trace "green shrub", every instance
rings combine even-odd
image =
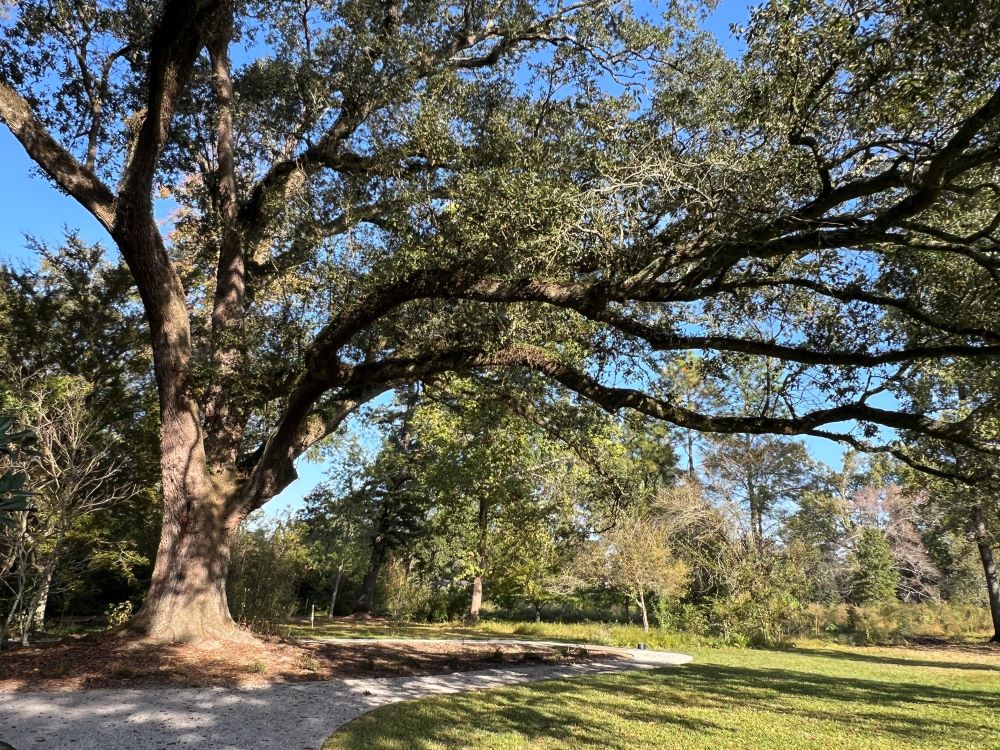
[[[392,621],[405,622],[417,619],[426,619],[428,605],[431,600],[430,589],[408,574],[406,568],[401,561],[394,558],[388,562],[383,590],[386,611]]]
[[[262,675],[267,674],[267,666],[261,660],[257,659],[252,662],[245,667],[246,672],[250,674],[257,674]]]
[[[932,638],[972,638],[984,636],[991,626],[988,609],[980,606],[939,602],[912,604],[894,601],[869,606],[812,604],[802,610],[789,629],[790,635],[798,637],[829,638],[859,644],[875,644],[886,645],[904,643],[913,639]]]
[[[785,644],[793,633],[802,606],[792,595],[763,585],[759,590],[742,592],[734,596],[713,600],[708,611],[708,620],[710,628],[725,642],[736,646],[765,648]]]
[[[299,589],[309,567],[309,556],[301,538],[301,530],[293,523],[286,520],[242,528],[238,532],[234,541],[227,587],[230,609],[236,621],[258,632],[273,634],[278,625],[293,615],[300,606]]]
[[[692,603],[681,603],[673,602],[668,604],[657,600],[657,605],[655,609],[656,619],[660,630],[664,632],[679,633],[705,634],[708,630],[708,624],[706,620],[704,608]]]

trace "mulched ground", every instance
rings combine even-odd
[[[979,639],[970,639],[964,640],[929,637],[913,637],[906,640],[904,644],[907,648],[918,650],[925,649],[937,652],[944,651],[958,653],[968,653],[984,655],[1000,655],[1000,643],[992,641],[986,641]]]
[[[263,636],[259,645],[227,642],[204,646],[143,644],[109,634],[68,639],[59,643],[32,648],[20,648],[0,653],[0,691],[58,691],[100,688],[128,688],[158,686],[189,687],[250,687],[273,683],[360,677],[406,676],[470,670],[516,662],[554,663],[586,657],[586,652],[566,653],[560,650],[532,646],[514,647],[469,643],[465,644],[407,643],[338,644],[306,642]]]

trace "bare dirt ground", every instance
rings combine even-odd
[[[904,646],[912,650],[925,650],[940,654],[973,654],[983,656],[1000,658],[1000,642],[980,640],[961,640],[925,637],[910,638]]]
[[[587,658],[587,650],[526,644],[513,645],[469,642],[409,642],[327,643],[263,637],[258,645],[217,641],[206,646],[141,644],[116,635],[106,634],[66,639],[60,643],[0,653],[0,691],[67,691],[100,688],[138,688],[155,686],[252,688],[270,684],[361,677],[400,677],[475,670],[506,664],[560,664]]]

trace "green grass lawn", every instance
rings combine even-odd
[[[324,750],[437,750],[447,748],[502,750],[546,748],[627,750],[632,748],[777,750],[820,749],[974,748],[981,750],[1000,748],[1000,651],[973,647],[932,649],[856,648],[813,644],[786,651],[695,649],[691,665],[653,671],[562,680],[461,695],[430,698],[383,708],[359,719],[331,737]]]
[[[688,634],[671,633],[655,629],[646,632],[638,625],[588,622],[575,624],[519,622],[495,620],[487,620],[472,628],[456,623],[396,623],[386,620],[353,620],[349,618],[317,618],[315,627],[310,628],[306,621],[297,621],[286,626],[288,636],[307,638],[441,638],[462,639],[511,638],[526,640],[551,640],[594,644],[599,645],[633,647],[640,643],[661,650],[675,650],[700,645],[708,645],[708,639],[698,639]]]

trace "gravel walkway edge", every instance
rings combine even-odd
[[[331,733],[351,720],[381,706],[426,696],[485,689],[541,680],[654,668],[690,662],[690,655],[565,643],[491,639],[480,643],[503,645],[528,643],[553,647],[586,648],[599,658],[556,665],[512,665],[483,670],[413,677],[360,678],[272,685],[250,689],[208,688],[101,689],[71,692],[0,693],[0,739],[18,750],[30,748],[62,748],[78,750],[154,750],[186,746],[215,750],[255,750],[259,748],[317,750]],[[371,642],[371,639],[329,639],[338,642]],[[398,642],[421,642],[421,639],[383,639]]]

